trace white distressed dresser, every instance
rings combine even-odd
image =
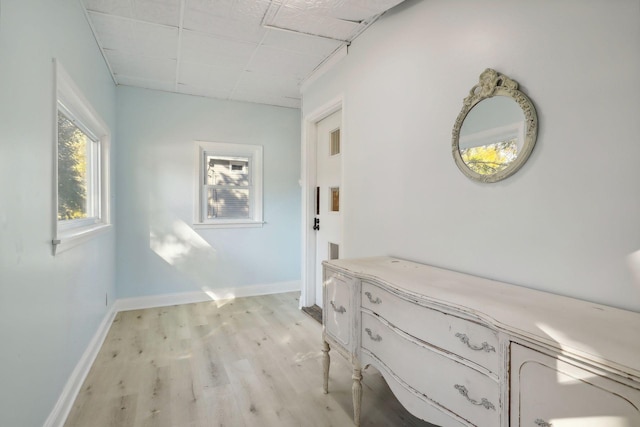
[[[379,370],[400,402],[414,415],[439,426],[517,427],[640,427],[640,314],[393,258],[378,257],[361,259],[328,261],[324,263],[324,304],[323,313],[324,391],[328,393],[329,351],[334,348],[353,364],[353,396],[355,425],[359,424],[362,391],[360,370],[370,365]]]

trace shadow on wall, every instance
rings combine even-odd
[[[158,216],[153,219],[150,225],[150,249],[170,265],[193,280],[212,300],[235,298],[232,293],[212,289],[212,280],[216,276],[217,256],[216,250],[187,224],[179,219],[164,218]]]

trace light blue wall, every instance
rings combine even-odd
[[[393,255],[525,286],[640,311],[640,136],[640,0],[567,0],[455,0],[407,1],[384,16],[350,45],[348,56],[321,78],[309,85],[303,95],[303,115],[310,114],[338,96],[344,96],[343,188],[341,194],[349,208],[344,215],[344,245],[347,257]],[[493,184],[471,182],[457,169],[451,154],[451,132],[463,101],[483,70],[490,67],[516,80],[535,103],[540,122],[537,146],[525,166],[509,179]]]
[[[278,283],[300,280],[300,188],[298,183],[300,171],[300,110],[246,103],[225,101],[125,87],[117,87],[117,111],[119,150],[116,158],[118,199],[117,218],[117,272],[118,296],[122,298]],[[264,146],[264,218],[266,223],[263,228],[193,230],[194,206],[195,140],[260,145]]]
[[[0,219],[0,426],[40,426],[51,412],[70,375],[107,312],[106,296],[110,306],[116,297],[144,296],[195,290],[300,281],[300,189],[298,185],[300,166],[300,123],[299,110],[197,98],[129,88],[115,88],[77,0],[3,0],[0,9]],[[115,228],[80,246],[54,256],[51,252],[51,185],[53,174],[53,57],[57,58],[112,130],[112,211]],[[264,217],[267,222],[263,228],[192,231],[194,146],[194,139],[264,145]],[[119,242],[116,259],[116,228]]]
[[[115,127],[115,88],[77,0],[2,0],[0,15],[0,426],[41,426],[53,408],[69,376],[106,313],[105,294],[113,301],[115,294],[115,234],[112,230],[77,248],[52,257],[51,238],[53,155],[53,58],[57,57],[93,106],[113,131]]]

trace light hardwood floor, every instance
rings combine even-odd
[[[137,426],[170,427],[223,426],[335,426],[352,426],[351,371],[347,361],[332,351],[329,395],[322,394],[321,325],[297,309],[299,293],[282,294],[123,312],[118,313],[67,419],[65,427]],[[370,369],[364,372],[362,415],[362,426],[431,426],[412,416],[398,403],[379,373]]]

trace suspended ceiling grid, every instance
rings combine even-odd
[[[300,108],[299,85],[320,65],[336,51],[354,39],[388,9],[403,1],[396,0],[82,0],[90,24],[116,84],[224,99],[253,102],[295,108]]]

